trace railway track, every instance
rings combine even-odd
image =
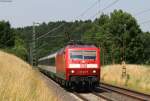
[[[98,87],[94,90],[92,90],[88,93],[80,93],[74,92],[73,94],[77,96],[80,100],[81,98],[81,101],[150,101],[150,95],[141,93],[127,89],[122,88],[114,86],[107,84],[101,83],[99,87]],[[93,99],[94,97],[98,97],[94,99]],[[91,97],[88,96],[93,96],[93,98]]]
[[[83,92],[81,93],[74,91],[72,91],[68,90],[70,91],[65,90],[69,93],[71,94],[69,95],[71,95],[76,98],[74,99],[78,99],[76,100],[79,101],[79,100],[82,101],[107,101],[102,99],[105,99],[108,97],[101,95],[97,95],[95,94],[91,91],[85,92],[87,93]],[[58,86],[58,84],[52,80],[51,79],[49,76],[42,72],[41,72],[44,78],[46,78],[49,82],[50,81],[54,84]],[[92,94],[93,97],[91,97]],[[49,84],[50,82],[47,83]],[[69,99],[67,100],[69,101]]]
[[[74,92],[73,94],[79,98],[80,99],[82,100],[80,101],[111,101],[110,99],[106,99],[108,98],[102,95],[98,95],[97,93],[92,92],[90,93],[91,92],[87,93],[80,93]]]
[[[122,97],[125,101],[127,101],[124,99],[128,99],[128,101],[130,100],[133,101],[133,100],[136,101],[150,101],[150,95],[146,94],[145,94],[138,92],[123,88],[115,86],[113,86],[108,84],[102,83],[99,85],[101,86],[96,89],[98,90],[105,91],[109,93],[111,97],[110,99],[108,97],[108,100],[112,100],[113,101],[115,100],[113,99],[118,100],[122,101]],[[121,98],[121,99],[117,99],[117,98]],[[115,96],[112,95],[117,95]],[[97,94],[96,92],[95,94]],[[119,97],[116,97],[117,96]]]
[[[77,96],[77,97],[83,101],[88,101],[90,100],[80,94],[76,92],[72,93]]]
[[[109,96],[102,94],[100,94],[96,92],[91,92],[95,95],[98,96],[107,101],[116,101],[116,99],[114,99]]]
[[[82,92],[83,93],[77,92],[69,92],[72,94],[76,96],[77,98],[78,96],[78,100],[80,99],[82,101],[150,101],[150,95],[141,93],[126,89],[114,86],[107,84],[101,83],[99,87],[98,87],[94,90],[88,91],[90,92],[84,92],[86,93]],[[43,74],[46,76],[48,75]]]

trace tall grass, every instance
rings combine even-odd
[[[126,76],[124,77],[122,77],[122,65],[110,65],[102,67],[102,69],[101,74],[102,72],[101,78],[103,82],[106,82],[112,84],[121,86],[129,88],[135,90],[142,92],[149,93],[150,95],[150,66],[149,69],[146,65],[146,67],[141,65],[125,65],[126,67]]]
[[[0,51],[0,101],[56,101],[57,99],[53,93],[52,93],[44,82],[41,77],[37,71],[32,69],[29,65],[20,59],[16,57],[13,55],[7,54],[3,52]]]

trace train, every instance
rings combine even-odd
[[[96,45],[80,44],[70,44],[68,45],[67,45],[63,48],[55,53],[41,58],[38,61],[38,66],[42,72],[49,76],[58,83],[62,86],[69,88],[75,87],[76,88],[80,87],[85,88],[94,88],[98,86],[100,81],[100,49],[95,46]]]

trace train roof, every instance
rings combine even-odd
[[[73,40],[69,41],[67,46],[64,48],[96,48],[96,46],[92,43],[87,43],[83,42],[80,40]]]
[[[90,45],[86,44],[87,45],[83,44],[85,45],[72,44],[74,45],[68,45],[64,48],[63,48],[60,50],[54,53],[44,57],[41,58],[37,61],[40,61],[52,58],[56,57],[57,52],[58,53],[62,53],[66,48],[98,48],[94,45]]]
[[[94,45],[67,45],[66,48],[98,48]]]
[[[56,57],[57,52],[54,53],[44,57],[41,58],[37,61],[40,61],[53,58]]]

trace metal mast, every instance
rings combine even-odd
[[[32,32],[33,30],[32,35],[32,40],[30,48],[30,61],[31,65],[36,66],[37,65],[37,61],[36,50],[36,36],[35,25],[40,23],[37,23],[33,22],[33,27]]]

